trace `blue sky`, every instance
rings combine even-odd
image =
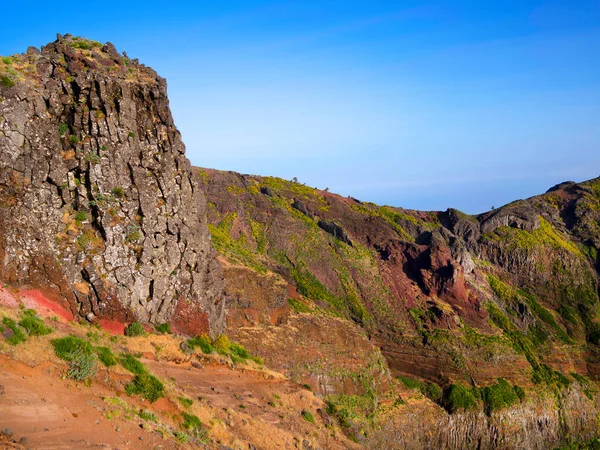
[[[288,178],[296,177],[303,183],[365,200],[410,208],[442,210],[452,206],[473,214],[542,192],[564,179],[580,181],[600,175],[600,1],[388,1],[368,0],[242,1],[210,2],[103,2],[97,6],[11,2],[3,7],[3,25],[0,31],[0,54],[11,54],[54,40],[56,32],[80,35],[113,44],[152,67],[168,80],[172,110],[193,165]]]

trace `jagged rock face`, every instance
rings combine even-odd
[[[12,59],[5,82],[0,85],[0,240],[0,277],[8,282],[33,285],[67,300],[73,313],[91,319],[139,320],[155,323],[170,322],[183,332],[220,331],[225,308],[221,300],[222,278],[213,253],[206,224],[204,197],[192,176],[184,145],[170,113],[165,81],[152,70],[118,53],[112,45],[59,36],[57,41],[44,47],[40,53],[33,50]]]
[[[497,449],[516,450],[527,449],[538,450],[559,447],[564,440],[565,435],[578,442],[583,442],[596,436],[598,407],[575,388],[571,388],[560,398],[565,407],[559,410],[556,399],[550,396],[525,403],[510,409],[495,412],[488,416],[481,412],[465,412],[449,415],[445,414],[442,409],[433,410],[424,404],[412,405],[410,413],[390,415],[386,423],[376,431],[366,446],[371,449],[398,448],[413,450],[432,449],[450,449],[455,450],[470,449],[493,450]]]

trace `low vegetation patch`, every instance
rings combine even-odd
[[[571,385],[572,380],[562,373],[552,369],[552,368],[545,364],[538,364],[534,366],[532,376],[532,381],[536,384],[545,384],[550,387],[554,386],[559,389],[567,388]]]
[[[7,317],[3,317],[2,322],[3,326],[11,330],[13,335],[9,337],[5,340],[11,345],[17,345],[22,342],[26,342],[26,336],[24,330],[12,319]]]
[[[55,339],[51,341],[57,356],[65,361],[69,362],[69,368],[67,372],[67,377],[80,381],[93,377],[96,372],[96,356],[90,343],[89,342],[75,336],[66,336],[66,337]]]
[[[182,428],[187,431],[188,434],[196,440],[202,443],[207,443],[208,439],[208,432],[198,417],[194,415],[183,412],[182,415],[183,422],[182,424]]]
[[[53,332],[52,328],[45,325],[44,320],[37,316],[35,311],[30,309],[26,309],[23,314],[23,318],[19,322],[19,326],[26,330],[28,335],[33,336],[42,336],[47,335]]]
[[[15,82],[11,76],[7,74],[4,74],[0,75],[0,85],[4,86],[5,87],[13,87],[15,84]]]
[[[211,338],[205,335],[197,336],[187,341],[187,345],[191,348],[194,349],[199,347],[203,353],[208,354],[213,353],[214,349]]]
[[[293,298],[289,298],[288,300],[288,304],[289,304],[291,310],[296,313],[310,313],[311,309],[305,304],[301,301]]]
[[[315,423],[315,419],[313,414],[310,411],[306,410],[302,410],[301,413],[302,418],[308,422],[313,424]]]
[[[504,378],[499,378],[496,383],[480,389],[481,397],[484,403],[485,411],[489,414],[494,411],[509,407],[517,403],[524,398],[524,392],[519,386],[511,386]]]
[[[152,403],[165,396],[165,388],[161,381],[156,377],[145,372],[136,375],[134,379],[126,386],[125,390],[128,395],[138,394]]]
[[[144,326],[139,322],[132,322],[125,328],[124,333],[125,335],[129,337],[133,337],[144,336],[146,333]]]
[[[98,360],[106,367],[111,367],[117,365],[118,361],[116,357],[111,350],[107,347],[93,347],[93,350],[97,356]]]
[[[594,395],[597,391],[593,386],[589,379],[584,376],[574,372],[573,371],[570,375],[578,382],[581,387],[584,395],[593,401]]]
[[[177,397],[177,398],[179,402],[183,407],[188,408],[192,406],[193,402],[194,401],[190,399],[185,397]]]
[[[104,45],[100,42],[96,41],[78,37],[74,37],[72,42],[69,45],[73,48],[85,50],[91,50],[95,48],[100,48]]]
[[[172,331],[169,323],[162,323],[164,324],[157,325],[155,328],[157,332],[164,334],[172,334]]]
[[[81,350],[86,353],[91,354],[92,352],[92,348],[91,344],[87,341],[75,336],[66,336],[66,337],[55,339],[51,341],[52,346],[53,345],[56,355],[60,358],[68,362],[72,361],[72,356],[76,351]]]
[[[67,373],[67,377],[79,381],[85,380],[92,377],[96,374],[96,358],[95,354],[89,353],[82,348],[78,348],[69,354],[70,364]]]
[[[221,253],[228,256],[232,260],[237,261],[254,270],[260,273],[266,273],[267,270],[262,261],[263,256],[252,248],[248,244],[244,239],[240,240],[234,239],[230,234],[233,222],[237,218],[237,213],[228,213],[217,226],[210,224],[208,226],[212,238],[212,242],[215,248]]]
[[[437,384],[430,382],[426,382],[422,381],[412,378],[404,376],[401,376],[397,378],[407,387],[418,391],[425,396],[431,400],[438,403],[442,400],[443,395],[443,391]]]
[[[224,356],[230,357],[233,363],[244,363],[251,360],[260,365],[264,364],[262,358],[250,355],[243,345],[231,341],[227,336],[223,335],[218,336],[215,340],[206,335],[200,335],[186,341],[187,346],[193,349],[200,348],[204,354],[210,354],[216,352]]]
[[[156,423],[157,421],[158,423],[158,418],[155,414],[148,410],[141,410],[137,412],[137,414],[141,419]]]
[[[212,343],[214,348],[216,352],[222,355],[228,355],[230,350],[231,343],[229,339],[226,335],[219,335]]]
[[[458,383],[457,384],[453,384],[448,388],[444,394],[444,404],[447,410],[452,413],[459,411],[465,411],[475,409],[477,405],[476,391]]]
[[[139,375],[147,372],[145,366],[136,358],[130,354],[122,354],[120,358],[119,357],[119,362],[125,369],[134,374]]]
[[[596,437],[588,441],[571,441],[568,443],[554,449],[555,450],[600,450],[600,439]]]
[[[355,395],[337,394],[327,396],[326,403],[327,404],[326,413],[331,416],[336,418],[339,424],[351,438],[356,439],[361,430],[368,429],[372,422],[377,410],[377,403],[371,391],[369,391],[364,395]]]

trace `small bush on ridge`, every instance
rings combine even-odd
[[[165,395],[164,391],[165,389],[163,384],[154,376],[145,372],[138,375],[126,386],[125,390],[128,395],[138,394],[152,403]]]
[[[67,373],[67,377],[79,381],[95,376],[96,371],[95,364],[95,355],[87,352],[83,348],[79,348],[70,353],[69,357],[70,363]]]
[[[127,370],[134,374],[139,375],[146,372],[146,369],[142,363],[136,358],[130,354],[123,354],[119,359],[120,364]]]
[[[132,322],[132,323],[128,325],[125,329],[124,334],[129,337],[133,337],[142,336],[146,334],[146,332],[144,326],[139,322]]]
[[[12,319],[5,316],[2,320],[2,324],[13,331],[13,336],[5,340],[11,345],[16,345],[22,342],[26,342],[26,336],[21,327],[19,327],[17,323]]]

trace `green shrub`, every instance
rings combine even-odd
[[[172,334],[172,331],[169,323],[162,323],[164,324],[156,325],[155,327],[156,331],[165,334]]]
[[[111,192],[115,197],[120,198],[124,197],[125,193],[124,188],[120,187],[114,187]]]
[[[250,358],[250,356],[248,352],[245,348],[245,347],[240,344],[236,343],[231,343],[230,348],[230,354],[232,357],[234,356],[243,360]]]
[[[516,394],[520,401],[523,401],[526,395],[524,389],[517,385],[513,385],[515,386],[513,387]]]
[[[146,373],[146,369],[144,365],[136,358],[130,354],[123,354],[119,359],[119,363],[127,370],[134,374],[138,375]]]
[[[288,300],[288,304],[289,304],[291,310],[296,313],[310,313],[311,311],[309,307],[299,300],[293,298],[289,298]]]
[[[182,415],[183,420],[182,427],[184,429],[193,437],[198,440],[205,443],[207,441],[208,433],[206,429],[198,417],[192,414],[188,414],[184,412]]]
[[[600,439],[596,437],[588,441],[572,441],[554,449],[555,450],[600,450]]]
[[[93,350],[102,364],[107,367],[115,366],[118,362],[116,357],[108,347],[93,347]]]
[[[70,143],[74,145],[78,143],[79,141],[78,137],[75,135],[70,135],[68,139]]]
[[[186,433],[179,431],[174,431],[173,434],[177,441],[181,443],[187,443],[189,439],[189,437]]]
[[[35,314],[35,311],[31,310],[26,310],[24,313],[24,317],[19,321],[19,325],[24,329],[25,329],[30,336],[40,336],[47,335],[53,332],[53,328],[46,326],[43,320]]]
[[[76,351],[80,349],[86,353],[91,354],[92,352],[92,347],[89,342],[75,336],[69,336],[65,337],[52,340],[51,343],[53,345],[56,355],[60,358],[69,362],[71,361],[72,356]]]
[[[209,337],[205,335],[197,336],[187,341],[187,345],[193,349],[199,346],[203,353],[208,354],[213,354],[214,348]]]
[[[18,325],[13,319],[6,317],[2,318],[2,324],[13,331],[13,336],[5,340],[11,345],[17,345],[22,342],[26,342],[26,336],[22,329]]]
[[[477,401],[472,391],[468,388],[461,384],[452,384],[447,390],[444,397],[444,402],[447,409],[451,412],[455,412],[459,410],[469,410],[477,407]]]
[[[310,411],[306,410],[302,410],[301,413],[301,415],[306,421],[314,424],[315,423],[315,419],[313,415]]]
[[[326,413],[331,416],[336,417],[341,427],[346,428],[350,428],[352,425],[351,418],[352,414],[345,408],[342,408],[332,401],[326,401]]]
[[[534,366],[532,377],[532,381],[536,384],[544,383],[548,386],[554,386],[560,389],[569,387],[572,381],[566,376],[560,372],[554,370],[545,364],[538,365]]]
[[[58,130],[61,137],[65,136],[69,130],[69,126],[67,124],[63,123],[62,122],[59,126]]]
[[[188,408],[192,406],[193,402],[191,399],[183,397],[177,397],[177,398],[179,402],[183,407]]]
[[[74,43],[72,41],[69,45],[73,48],[81,49],[86,50],[90,50],[94,48],[97,48],[102,47],[102,43],[96,41],[79,38],[73,38]]]
[[[164,389],[164,385],[154,376],[145,372],[135,376],[135,378],[126,386],[125,390],[128,395],[138,394],[152,403],[165,396]]]
[[[555,377],[557,385],[562,388],[568,388],[572,382],[567,376],[560,372],[556,371],[555,372]]]
[[[129,227],[125,238],[128,243],[133,244],[139,241],[142,237],[138,226],[133,225]]]
[[[404,385],[410,389],[416,389],[420,390],[422,384],[423,383],[418,380],[410,377],[403,376],[399,376],[398,378]]]
[[[0,85],[4,86],[5,87],[13,87],[15,84],[14,80],[7,74],[3,74],[1,75],[0,76]]]
[[[496,383],[486,387],[481,388],[481,396],[485,406],[485,409],[488,414],[494,411],[509,407],[520,401],[520,399],[515,389],[503,378],[499,378]]]
[[[158,418],[155,414],[148,410],[140,410],[137,414],[141,419],[153,422],[158,422]]]
[[[128,137],[130,138],[134,138],[135,137],[135,133],[131,131],[128,133]]]
[[[88,217],[85,211],[79,211],[75,214],[75,218],[76,222],[81,223],[88,220]]]
[[[142,336],[146,334],[145,328],[144,327],[141,323],[137,322],[133,322],[126,327],[124,331],[124,334],[129,337],[133,337]]]
[[[424,395],[430,399],[435,402],[440,402],[443,396],[443,392],[441,388],[435,383],[427,382],[422,386],[421,391]]]
[[[228,355],[230,350],[231,343],[229,339],[226,335],[221,335],[213,342],[213,346],[217,353],[224,355]]]
[[[424,382],[410,377],[402,376],[397,377],[406,387],[420,391],[423,395],[435,402],[440,402],[443,396],[443,392],[441,388],[436,384],[431,382]]]
[[[95,364],[95,355],[88,352],[82,346],[69,353],[68,358],[70,362],[69,368],[67,372],[67,377],[79,381],[95,376],[96,371]]]

